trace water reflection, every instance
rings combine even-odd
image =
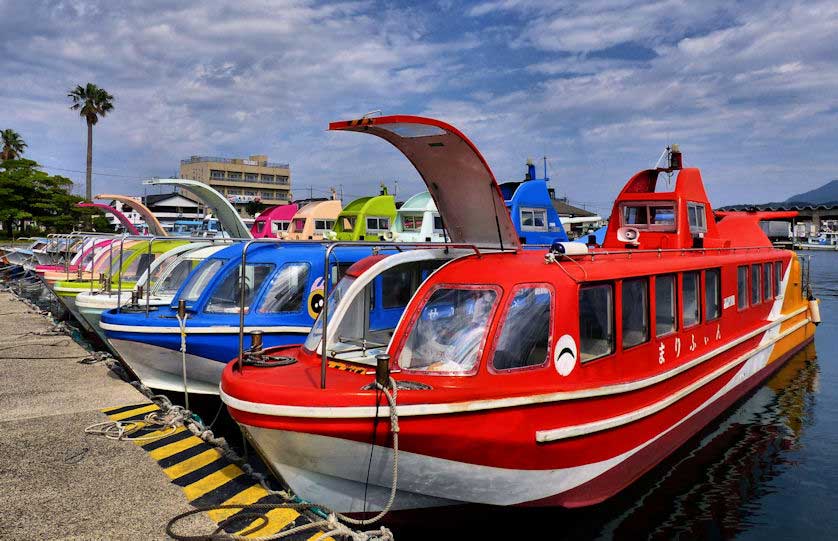
[[[618,496],[598,506],[576,510],[548,509],[504,509],[472,506],[444,512],[437,510],[417,522],[415,515],[404,525],[393,524],[399,540],[480,538],[487,539],[518,539],[524,536],[534,536],[540,539],[637,539],[727,539],[748,528],[757,507],[755,501],[770,490],[768,483],[793,461],[791,452],[798,447],[801,436],[812,422],[819,370],[813,342],[789,360],[783,368],[724,417],[716,420],[712,427],[686,444],[671,457]]]

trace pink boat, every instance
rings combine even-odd
[[[278,238],[281,232],[287,231],[293,217],[298,209],[298,204],[290,204],[272,207],[259,214],[250,230],[254,238]]]

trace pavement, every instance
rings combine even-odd
[[[8,292],[0,292],[0,510],[0,539],[121,540],[141,540],[166,539],[165,527],[169,519],[192,508],[180,487],[172,483],[146,451],[134,444],[83,433],[86,426],[108,420],[102,409],[149,402],[142,394],[119,378],[103,364],[86,365],[78,363],[88,352],[66,335],[48,336],[35,334],[50,330],[53,321],[35,312]],[[178,531],[211,532],[216,526],[205,514],[196,514],[179,527]]]

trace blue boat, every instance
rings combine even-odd
[[[143,383],[152,388],[175,391],[183,391],[183,360],[181,352],[181,329],[177,314],[178,300],[185,300],[187,315],[185,320],[187,384],[189,393],[217,394],[221,373],[226,363],[238,356],[239,342],[241,261],[244,244],[237,244],[217,252],[199,265],[177,292],[171,305],[154,309],[147,316],[143,305],[136,309],[112,309],[102,314],[100,325],[110,343]],[[244,348],[251,347],[251,331],[261,331],[265,347],[302,343],[323,305],[325,243],[295,243],[251,244],[246,253],[245,285]],[[410,297],[401,294],[401,288],[412,283],[410,276],[383,277],[388,283],[379,282],[371,295],[370,318],[375,326],[393,328]],[[329,272],[331,289],[353,264],[373,254],[372,247],[335,247],[332,252]],[[389,291],[398,291],[397,299],[392,299]]]
[[[565,243],[569,240],[557,212],[553,206],[547,187],[548,178],[536,179],[536,169],[532,161],[528,161],[525,180],[501,183],[500,188],[514,225],[518,232],[521,244],[551,244],[556,241]]]

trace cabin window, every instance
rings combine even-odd
[[[721,298],[720,273],[720,269],[710,269],[705,271],[705,320],[710,321],[719,318],[721,314]]]
[[[309,264],[300,262],[285,264],[273,278],[261,306],[258,311],[262,313],[282,313],[297,312],[301,309],[307,288],[309,271]]]
[[[759,304],[761,301],[760,297],[761,293],[760,281],[761,273],[761,265],[756,264],[751,266],[751,305],[753,306]]]
[[[441,288],[434,291],[425,303],[415,323],[399,356],[398,365],[406,370],[455,374],[475,373],[487,332],[492,311],[496,302],[497,293],[494,289],[457,287],[459,288]]]
[[[517,289],[507,307],[496,343],[492,363],[494,370],[510,370],[545,365],[549,357],[551,318],[551,291],[547,287],[526,285]]]
[[[238,314],[241,300],[241,291],[240,287],[241,277],[241,265],[237,265],[234,269],[230,271],[211,293],[210,299],[205,309],[208,313]],[[265,264],[247,264],[245,269],[244,300],[245,313],[249,313],[249,307],[254,296],[259,290],[266,279],[273,269],[273,265]]]
[[[266,223],[265,221],[259,220],[255,222],[256,228],[256,232],[260,234],[264,231]]]
[[[402,231],[421,231],[423,219],[422,216],[410,215],[406,215],[402,217]]]
[[[304,218],[298,218],[293,220],[294,230],[297,232],[301,232],[305,229],[306,219]]]
[[[666,203],[626,203],[622,204],[622,217],[623,225],[635,227],[641,229],[647,229],[655,231],[675,231],[675,208],[673,203]]]
[[[320,233],[332,230],[334,224],[334,220],[315,220],[315,230]]]
[[[696,271],[682,273],[682,317],[684,329],[697,324],[700,322],[700,274]]]
[[[411,286],[412,282],[413,270],[409,268],[393,268],[381,273],[382,307],[386,309],[393,308],[402,308],[406,306],[412,295],[413,291]],[[376,306],[375,297],[375,289],[370,287],[370,311],[374,310]]]
[[[660,337],[673,332],[677,329],[676,310],[676,275],[662,275],[655,277],[656,336]]]
[[[212,279],[219,271],[225,262],[225,260],[216,259],[206,262],[195,271],[184,288],[180,297],[188,303],[196,301]]]
[[[434,219],[434,229],[437,231],[443,231],[444,229],[444,224],[442,219],[441,216],[435,216]]]
[[[273,220],[271,226],[272,224],[272,233],[276,234],[282,231],[287,231],[291,222],[285,221],[279,221]]]
[[[368,217],[366,220],[366,227],[367,233],[380,232],[389,230],[390,224],[389,218],[383,217]]]
[[[748,307],[748,268],[745,266],[738,267],[737,282],[737,287],[738,309],[744,309]]]
[[[524,208],[520,210],[520,217],[521,229],[524,231],[548,231],[547,225],[546,210],[544,209]]]
[[[356,220],[356,216],[349,216],[341,218],[342,230],[345,232],[353,231],[355,226]]]
[[[175,265],[155,288],[155,294],[162,295],[174,295],[187,278],[193,269],[194,260],[180,260]]]
[[[688,212],[688,218],[690,230],[691,233],[705,233],[707,230],[705,208],[704,204],[698,203],[688,202],[687,206]]]
[[[778,296],[782,294],[780,290],[781,285],[782,281],[782,262],[774,262],[774,270],[773,283],[775,294]]]
[[[649,340],[649,311],[648,278],[639,278],[622,281],[622,348],[629,348],[643,343]]]
[[[139,256],[133,259],[128,266],[123,274],[123,280],[133,281],[137,281],[146,271],[154,260],[157,254],[145,252],[142,252]]]
[[[763,275],[763,300],[767,302],[772,299],[772,267],[771,263],[766,263],[762,265]]]
[[[612,353],[614,348],[614,341],[613,286],[609,284],[599,284],[580,288],[579,297],[580,360],[584,362],[598,358]]]

